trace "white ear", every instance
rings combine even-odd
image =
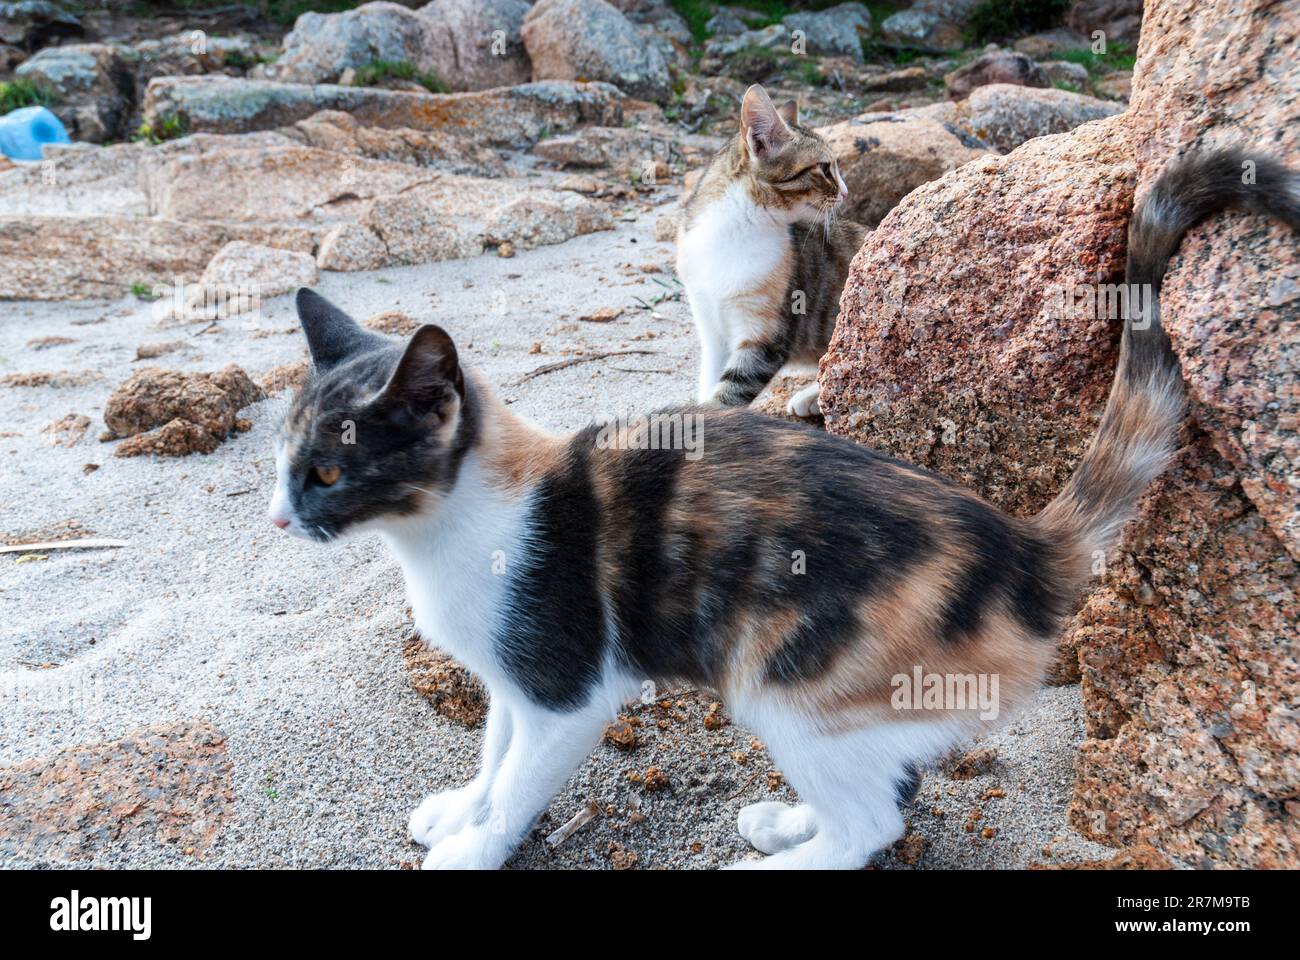
[[[791,133],[782,117],[766,92],[760,85],[755,84],[747,90],[742,102],[741,113],[741,131],[751,155],[758,159],[764,159],[777,151],[791,139]]]

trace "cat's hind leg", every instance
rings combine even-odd
[[[814,383],[794,394],[787,403],[787,412],[800,417],[812,417],[821,413],[819,399],[820,387],[818,383]]]
[[[905,829],[900,805],[916,775],[916,768],[960,738],[956,731],[939,723],[884,724],[845,732],[827,732],[814,729],[805,722],[779,720],[758,728],[776,763],[805,804],[784,811],[748,808],[741,812],[740,830],[758,849],[774,851],[763,859],[742,861],[732,866],[745,869],[857,869],[865,866],[874,855],[898,839]]]

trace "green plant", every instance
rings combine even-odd
[[[1133,70],[1136,58],[1132,49],[1124,43],[1109,43],[1104,54],[1097,54],[1087,47],[1062,51],[1056,54],[1054,58],[1079,64],[1088,69],[1090,74],[1101,74],[1116,70]]]
[[[11,81],[0,82],[0,115],[24,107],[38,105],[52,105],[58,102],[57,94],[45,87],[37,84],[26,78],[19,77]]]
[[[446,93],[450,90],[435,73],[419,71],[414,65],[407,61],[392,61],[380,59],[371,62],[357,69],[353,83],[357,86],[377,86],[390,79],[397,79],[416,82],[432,93]]]
[[[802,82],[810,86],[822,86],[825,81],[817,62],[806,58],[801,58],[794,72]]]
[[[259,64],[272,62],[273,58],[262,55],[252,55],[238,49],[234,49],[227,52],[223,59],[223,65],[246,71]]]
[[[713,4],[705,0],[670,0],[670,5],[686,22],[694,40],[698,43],[703,43],[710,35],[706,23],[714,14]]]
[[[1069,6],[1069,0],[983,0],[971,12],[968,22],[968,30],[974,40],[981,43],[1045,29],[1059,24]]]
[[[184,120],[179,116],[174,115],[165,118],[158,124],[153,124],[147,121],[142,123],[138,129],[133,139],[155,145],[184,136],[187,131],[187,126]]]
[[[131,294],[140,300],[151,301],[157,299],[153,292],[152,285],[139,281],[132,283],[130,290]]]

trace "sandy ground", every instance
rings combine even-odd
[[[237,317],[202,335],[200,326],[158,329],[149,303],[0,304],[0,372],[89,371],[101,378],[79,386],[0,387],[0,536],[8,540],[76,528],[131,542],[122,550],[52,552],[35,562],[0,554],[0,763],[15,763],[75,745],[116,738],[150,724],[202,718],[226,734],[233,771],[233,813],[201,858],[146,838],[103,844],[93,866],[396,867],[419,863],[422,851],[404,835],[408,813],[428,791],[461,783],[472,774],[479,735],[440,717],[409,685],[400,646],[409,629],[398,569],[372,537],[329,550],[278,534],[264,516],[273,478],[272,440],[285,395],[246,409],[253,426],[209,454],[178,460],[118,459],[98,439],[105,399],[132,370],[139,343],[184,339],[186,348],[150,363],[196,371],[237,363],[254,376],[305,354],[288,296],[269,301],[255,321]],[[620,220],[616,230],[501,259],[492,257],[323,278],[318,289],[359,317],[394,308],[451,330],[468,362],[483,371],[517,410],[552,429],[576,428],[596,416],[651,408],[691,398],[696,348],[686,307],[679,301],[636,309],[673,286],[671,245],[654,243],[654,218],[666,208]],[[613,848],[635,854],[637,867],[711,867],[751,854],[735,832],[736,814],[746,802],[792,796],[751,734],[733,725],[706,731],[707,692],[675,695],[673,709],[639,708],[641,745],[627,754],[604,743],[566,787],[512,866],[607,867]],[[1045,689],[1032,710],[983,745],[997,752],[989,772],[962,782],[931,771],[908,817],[917,839],[882,858],[882,866],[1002,868],[1108,855],[1064,826],[1074,751],[1082,736],[1078,688]],[[653,351],[590,362],[513,385],[525,373],[575,350]],[[552,853],[538,839],[593,799],[602,815]],[[71,411],[91,417],[88,435],[69,449],[55,446],[41,428]],[[650,793],[626,775],[654,765],[667,774],[667,787]],[[604,305],[630,308],[612,324],[579,323],[576,318]],[[53,335],[74,341],[38,350],[28,342]],[[6,867],[44,862],[20,853],[0,859]]]

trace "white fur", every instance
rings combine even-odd
[[[735,183],[722,197],[703,209],[694,225],[680,236],[677,270],[683,283],[701,341],[701,362],[698,397],[702,403],[711,399],[730,356],[740,342],[761,333],[761,327],[751,312],[729,299],[757,289],[782,264],[787,252],[792,214],[764,209],[753,202],[741,184]]]
[[[464,460],[455,486],[430,517],[388,521],[380,531],[402,566],[417,628],[426,641],[443,648],[483,679],[491,696],[480,771],[469,785],[427,797],[410,817],[411,837],[429,847],[424,868],[495,868],[503,864],[556,793],[596,745],[605,726],[638,685],[610,664],[586,705],[574,711],[556,711],[534,703],[502,667],[493,644],[510,613],[507,587],[513,567],[526,561],[529,544],[528,516],[533,504],[531,496],[510,496],[489,484],[474,453]]]
[[[820,413],[819,396],[819,383],[813,383],[793,395],[787,403],[787,412],[802,417],[816,416]]]
[[[872,856],[902,836],[904,825],[896,787],[909,776],[909,765],[924,766],[970,734],[958,723],[940,720],[884,723],[841,732],[825,730],[821,718],[805,715],[781,696],[749,689],[722,692],[736,721],[757,730],[775,762],[804,803],[794,808],[770,804],[754,804],[741,811],[737,829],[758,849],[771,855],[759,861],[742,860],[732,866],[743,869],[856,869],[865,866]]]

